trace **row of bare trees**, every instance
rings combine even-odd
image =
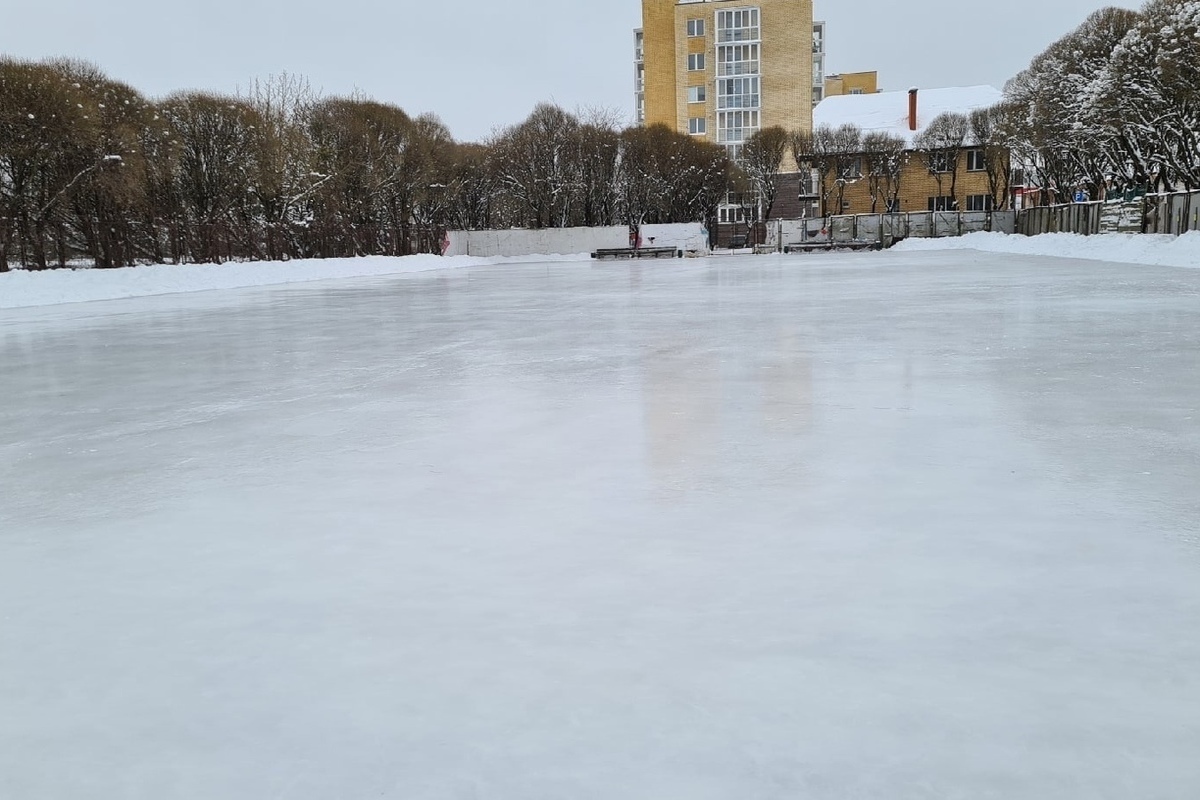
[[[790,132],[775,126],[757,132],[745,142],[738,170],[754,191],[759,208],[746,210],[758,214],[763,221],[769,220],[779,193],[788,154],[802,177],[802,194],[819,202],[821,215],[841,212],[850,186],[864,181],[870,201],[870,214],[899,210],[903,179],[915,169],[931,175],[941,195],[955,205],[959,194],[958,181],[965,167],[962,156],[967,149],[979,151],[994,209],[1005,209],[1009,201],[1011,166],[1009,143],[1011,130],[1000,107],[975,110],[967,114],[941,113],[911,141],[885,131],[864,131],[856,125],[821,126],[812,131]]]
[[[1052,195],[1046,200],[1069,198],[1071,190],[1084,187],[1093,199],[1124,190],[1192,190],[1200,188],[1200,0],[1149,0],[1140,11],[1109,7],[1093,13],[1080,27],[1053,44],[1007,85],[1003,113],[1015,131],[1009,142],[1019,161],[1035,170],[1035,183]]]
[[[631,224],[713,220],[734,172],[724,149],[663,128],[620,129],[610,114],[572,114],[550,105],[538,106],[527,119],[480,144],[455,142],[445,125],[432,115],[411,117],[400,108],[359,97],[322,99],[302,79],[284,76],[256,83],[238,97],[183,92],[154,102],[88,64],[62,60],[39,63],[0,58],[0,272],[15,264],[32,270],[86,263],[109,268],[149,262],[196,262],[438,252],[445,229]]]

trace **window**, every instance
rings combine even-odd
[[[706,133],[706,118],[701,117],[699,118],[689,118],[689,133],[693,135],[702,135]]]
[[[985,153],[983,149],[972,149],[967,151],[967,171],[982,171],[986,170]]]
[[[938,173],[949,172],[953,171],[951,154],[945,151],[929,152],[927,163],[931,172]]]
[[[693,19],[687,21],[687,33],[688,37],[703,37],[705,34],[705,19]]]
[[[758,8],[752,8],[717,12],[717,22],[718,40],[722,42],[745,41],[756,41],[760,40],[759,13]]]
[[[799,197],[818,197],[817,187],[820,181],[819,171],[814,168],[809,170],[802,170],[799,174]]]
[[[705,58],[705,54],[701,53],[696,54],[688,54],[688,71],[702,71],[706,69]]]
[[[838,167],[839,172],[833,177],[844,180],[849,179],[863,178],[863,158],[860,156],[856,158],[848,158],[840,163]]]
[[[1021,168],[1014,168],[1011,170],[1010,181],[1010,185],[1014,187],[1022,187],[1026,185],[1026,179],[1025,170]]]
[[[739,223],[745,220],[743,207],[739,206],[727,206],[720,207],[719,212],[719,221],[722,223]]]
[[[739,78],[721,79],[717,81],[718,95],[718,108],[723,110],[744,108],[755,109],[760,107],[759,78]]]
[[[823,98],[823,88],[817,87],[813,87],[813,99],[814,103],[819,103]]]
[[[718,139],[719,143],[737,144],[742,142],[759,128],[759,111],[731,111],[718,113]]]
[[[994,207],[992,195],[984,194],[982,195],[971,195],[967,197],[966,211],[992,211]]]
[[[928,197],[928,211],[956,211],[958,206],[956,198],[949,196]]]
[[[860,95],[864,94],[864,90],[861,88],[852,88],[849,92],[850,95]]]
[[[695,86],[688,89],[688,103],[701,103],[706,102],[706,86]]]
[[[718,73],[721,76],[755,75],[760,73],[760,53],[758,43],[749,45],[728,45],[717,48]]]

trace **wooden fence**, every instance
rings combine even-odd
[[[1102,201],[1029,208],[1018,211],[1016,229],[1018,233],[1029,236],[1057,232],[1093,235],[1104,233],[1144,233],[1178,235],[1192,231],[1200,231],[1200,192],[1182,192],[1166,194],[1150,194],[1138,199],[1127,201]]]

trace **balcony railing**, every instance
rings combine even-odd
[[[747,75],[757,75],[760,71],[760,64],[757,61],[753,62],[718,62],[718,77],[725,77]]]
[[[740,28],[719,30],[717,36],[718,43],[741,42],[755,42],[760,41],[760,29],[756,27],[754,28]]]
[[[718,99],[718,110],[746,109],[754,110],[760,108],[760,96],[756,94],[743,95],[721,96]]]

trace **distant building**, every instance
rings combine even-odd
[[[826,39],[825,35],[826,25],[825,21],[813,21],[813,82],[812,103],[814,107],[825,97],[825,65]]]
[[[635,87],[639,121],[645,124],[658,124],[729,147],[735,157],[743,141],[760,128],[777,125],[789,130],[810,130],[814,78],[824,51],[816,53],[811,0],[642,0],[643,27],[635,32]]]
[[[676,130],[726,147],[736,160],[746,139],[764,127],[779,126],[789,131],[811,131],[814,95],[823,93],[824,69],[824,23],[814,23],[811,0],[642,0],[642,27],[635,32],[635,99],[639,124],[662,124]],[[728,202],[719,211],[720,223],[742,223],[745,203]],[[784,172],[796,173],[789,153]]]
[[[814,126],[835,128],[847,124],[857,125],[864,133],[885,132],[902,138],[908,146],[899,179],[899,202],[896,208],[881,208],[877,200],[873,202],[867,170],[861,167],[842,177],[844,185],[843,207],[839,209],[823,208],[826,214],[880,213],[886,211],[966,210],[991,210],[993,204],[983,150],[967,139],[954,164],[946,163],[934,171],[912,146],[916,139],[938,115],[949,112],[967,115],[973,110],[991,107],[1003,98],[1002,92],[990,86],[970,87],[839,95],[828,97],[814,109]],[[814,180],[808,183],[814,200],[825,194]],[[955,176],[953,194],[948,191],[949,181],[944,178],[953,171]],[[814,203],[813,213],[820,214],[819,203]]]
[[[866,94],[874,94],[878,92],[878,73],[874,71],[826,75],[824,82],[824,97]]]

